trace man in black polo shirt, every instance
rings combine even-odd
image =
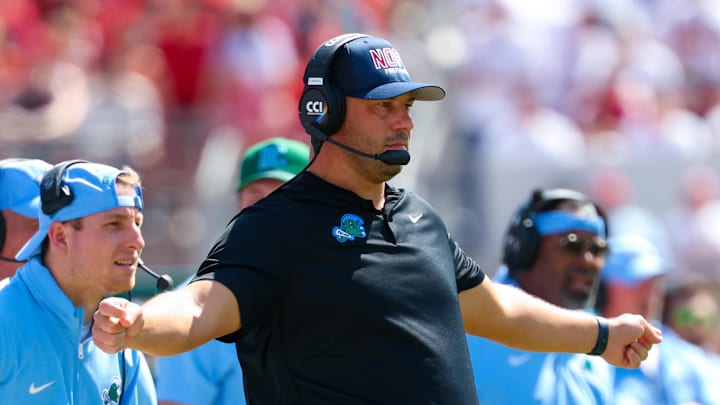
[[[300,119],[313,141],[314,156],[307,170],[234,218],[200,267],[195,280],[184,288],[157,296],[140,306],[116,297],[103,301],[95,315],[94,336],[97,346],[112,353],[129,346],[156,355],[168,355],[187,350],[214,338],[235,343],[245,376],[247,401],[252,404],[475,404],[477,400],[464,332],[480,335],[523,350],[540,351],[591,352],[618,366],[637,367],[652,345],[662,340],[659,332],[639,316],[627,315],[608,320],[554,306],[509,286],[494,284],[449,236],[442,221],[429,204],[417,195],[387,185],[409,160],[408,150],[413,124],[409,111],[415,100],[440,100],[446,95],[442,88],[412,81],[396,49],[385,39],[350,33],[330,40],[319,47],[305,70],[305,88],[300,100]]]

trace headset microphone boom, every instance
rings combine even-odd
[[[364,152],[341,143],[333,139],[324,133],[320,128],[313,124],[309,124],[305,126],[307,131],[311,136],[320,140],[329,142],[342,148],[352,153],[365,157],[377,160],[389,165],[407,165],[410,160],[410,153],[406,150],[389,150],[379,154],[372,154]]]
[[[142,259],[138,258],[138,267],[157,280],[156,285],[156,289],[159,291],[163,291],[167,289],[173,285],[173,281],[171,277],[167,274],[162,274],[157,273],[146,266],[142,260]]]

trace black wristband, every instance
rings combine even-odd
[[[609,328],[608,324],[607,319],[598,316],[596,319],[598,326],[598,335],[595,347],[587,354],[592,355],[602,355],[605,351],[608,343],[609,333]]]

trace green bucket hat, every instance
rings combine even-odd
[[[253,181],[261,179],[275,179],[283,181],[287,181],[303,170],[308,163],[309,157],[309,147],[301,142],[279,137],[269,139],[251,146],[246,152],[242,160],[236,190],[239,191]]]

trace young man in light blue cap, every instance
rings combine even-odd
[[[639,235],[627,234],[615,236],[609,239],[610,255],[602,271],[602,293],[598,303],[599,310],[606,316],[613,316],[619,313],[630,312],[642,315],[656,324],[663,332],[664,342],[649,353],[648,359],[637,369],[617,369],[615,383],[615,404],[650,404],[659,405],[682,404],[701,404],[705,405],[720,404],[720,364],[716,357],[709,356],[701,348],[682,339],[667,326],[660,324],[664,296],[663,277],[668,269],[668,264],[662,259],[654,245],[648,239]]]
[[[14,275],[23,262],[13,259],[19,250],[38,229],[38,224],[40,181],[45,172],[53,166],[41,159],[32,159],[12,158],[0,161],[0,284],[4,284],[3,280]]]
[[[0,398],[11,399],[14,403],[75,404],[151,404],[156,402],[153,380],[144,355],[129,349],[113,355],[97,350],[91,338],[92,315],[100,300],[108,296],[125,292],[133,288],[138,261],[144,242],[141,232],[143,202],[139,176],[129,168],[121,170],[105,165],[80,161],[68,161],[54,167],[42,178],[40,190],[41,208],[39,215],[39,229],[17,254],[16,259],[27,262],[0,292],[0,347],[13,349],[0,351]]]

